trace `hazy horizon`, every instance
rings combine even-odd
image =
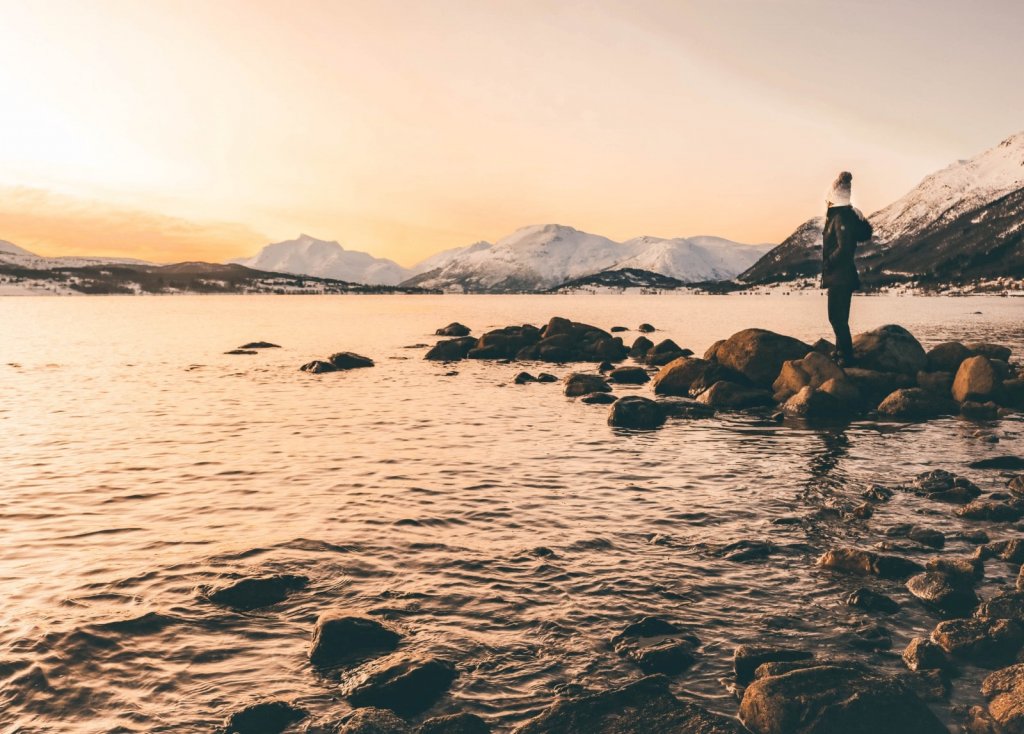
[[[45,255],[108,255],[160,261],[224,260],[253,254],[265,244],[294,238],[302,232],[408,266],[440,250],[497,239],[524,225],[556,222],[621,241],[644,234],[665,237],[712,235],[750,243],[778,242],[823,206],[823,193],[838,169],[854,171],[854,203],[871,212],[896,199],[933,171],[980,152],[1021,129],[1024,99],[1011,95],[1019,62],[1015,34],[1024,19],[1024,6],[1003,0],[971,8],[955,2],[930,3],[925,14],[912,3],[764,2],[524,2],[513,5],[437,0],[428,4],[297,2],[284,10],[274,3],[230,0],[203,5],[115,0],[29,4],[0,0],[0,39],[11,61],[0,74],[5,113],[0,119],[0,238]]]

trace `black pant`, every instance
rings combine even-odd
[[[849,288],[828,288],[828,317],[834,331],[836,339],[837,355],[843,358],[850,359],[853,355],[852,339],[849,324],[849,319],[853,290]]]

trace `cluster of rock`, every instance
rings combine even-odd
[[[504,327],[484,333],[479,339],[467,335],[440,341],[426,354],[426,359],[440,361],[456,361],[464,359],[507,360],[525,360],[558,363],[589,361],[620,361],[626,358],[628,351],[620,337],[615,337],[600,328],[554,316],[542,329],[530,324]]]
[[[317,374],[361,368],[374,367],[374,360],[351,352],[338,352],[323,360],[314,360],[301,366],[299,370],[313,374]]]

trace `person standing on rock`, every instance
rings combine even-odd
[[[849,321],[852,295],[861,285],[855,262],[857,244],[871,239],[873,231],[869,221],[850,203],[852,174],[844,171],[835,179],[827,198],[827,210],[823,234],[822,269],[822,288],[827,289],[828,303],[828,316],[836,337],[836,350],[833,355],[839,366],[851,366],[853,362],[853,349]]]

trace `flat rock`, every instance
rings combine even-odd
[[[766,663],[784,663],[813,660],[813,654],[809,651],[778,646],[760,645],[748,645],[744,644],[735,648],[733,656],[733,666],[737,682],[744,684],[754,679],[755,671],[762,665]]]
[[[321,360],[314,360],[302,365],[299,370],[313,374],[315,374],[334,372],[338,369],[328,362]]]
[[[909,529],[906,537],[914,541],[933,548],[940,549],[944,547],[945,543],[945,537],[943,533],[935,529],[914,525]]]
[[[842,547],[829,550],[818,559],[818,565],[834,570],[861,575],[874,575],[882,578],[902,580],[924,569],[921,565],[913,561],[897,556],[880,554],[869,551]]]
[[[536,718],[514,730],[514,734],[742,734],[742,730],[735,720],[709,712],[701,706],[679,700],[669,691],[667,679],[661,676],[649,676],[620,687],[575,698],[559,700]]]
[[[314,629],[309,655],[312,663],[318,666],[332,666],[393,650],[398,644],[401,637],[397,632],[374,619],[361,616],[330,612],[320,616]]]
[[[237,348],[224,352],[224,354],[229,355],[254,355],[258,353],[257,351],[251,349]]]
[[[458,674],[454,664],[449,661],[434,657],[413,657],[402,655],[393,655],[386,658],[369,663],[360,670],[358,674],[347,680],[341,692],[353,707],[369,707],[389,709],[402,716],[413,716],[431,707],[449,687]]]
[[[961,616],[969,613],[978,604],[978,599],[973,589],[960,583],[954,577],[939,571],[928,571],[912,576],[905,585],[912,595],[924,604],[945,614]]]
[[[308,713],[304,710],[284,701],[265,701],[250,705],[241,710],[231,714],[225,723],[224,731],[228,734],[279,734],[295,723],[307,717]]]
[[[222,606],[241,611],[249,611],[272,605],[284,600],[291,592],[305,588],[308,584],[308,578],[302,576],[285,574],[242,579],[229,585],[209,592],[208,597],[212,602]]]
[[[280,348],[280,345],[264,341],[256,341],[247,343],[239,347],[239,349],[252,350],[276,348]]]
[[[938,645],[948,654],[967,659],[976,664],[989,667],[1003,665],[1013,660],[1024,643],[1024,630],[1013,620],[969,618],[947,620],[939,623],[931,634],[931,640]]]

